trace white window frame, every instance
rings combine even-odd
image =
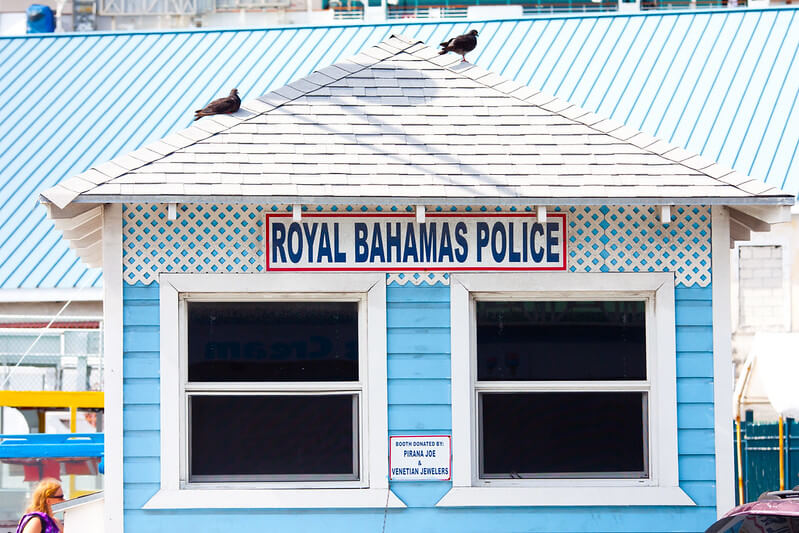
[[[674,273],[475,273],[470,274],[452,274],[450,278],[451,304],[452,421],[453,487],[436,505],[442,507],[504,506],[696,505],[679,486],[677,441]],[[649,477],[645,479],[615,478],[543,478],[516,480],[479,480],[478,476],[476,364],[474,326],[474,302],[476,298],[490,299],[583,300],[643,299],[647,301],[647,354],[649,445]]]
[[[247,484],[247,488],[368,488],[368,443],[364,437],[368,432],[365,406],[367,395],[364,385],[368,370],[367,343],[366,294],[336,293],[314,294],[313,299],[306,295],[279,293],[234,294],[200,293],[191,292],[180,295],[181,362],[181,379],[179,384],[181,391],[181,486],[185,488],[225,489],[232,484]],[[282,396],[335,395],[357,396],[357,410],[355,420],[355,449],[358,455],[357,480],[338,480],[310,479],[306,481],[297,480],[267,481],[192,481],[189,474],[191,451],[190,447],[189,398],[193,396],[239,396],[250,395],[261,396],[278,395]],[[358,379],[354,381],[321,381],[221,382],[190,382],[188,376],[188,347],[187,302],[246,302],[250,301],[307,302],[311,301],[356,303],[358,307],[357,322],[358,350]],[[303,475],[306,480],[313,475]]]
[[[387,479],[388,463],[385,273],[306,273],[282,272],[265,274],[163,274],[159,275],[160,293],[160,338],[161,478],[160,490],[144,505],[143,509],[214,508],[369,508],[404,507],[403,503],[390,492]],[[360,369],[361,399],[359,409],[363,416],[360,421],[361,479],[356,482],[261,482],[257,483],[231,482],[209,484],[187,483],[186,470],[187,441],[186,436],[186,395],[183,391],[185,358],[180,295],[195,295],[218,295],[223,299],[254,298],[258,297],[303,300],[340,298],[363,301],[359,309],[359,325],[365,324],[365,350],[359,350]],[[263,384],[251,384],[256,388]]]

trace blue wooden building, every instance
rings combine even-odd
[[[732,443],[729,431],[729,274],[730,218],[768,224],[787,220],[793,197],[746,175],[492,72],[438,52],[412,38],[398,35],[243,104],[234,115],[209,117],[136,150],[98,164],[41,193],[51,218],[72,230],[64,235],[102,259],[106,297],[106,412],[123,418],[121,431],[106,434],[108,531],[170,531],[250,529],[309,531],[703,531],[732,499]],[[413,443],[424,454],[408,462],[402,444]]]

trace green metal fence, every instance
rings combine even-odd
[[[744,494],[746,502],[755,501],[763,492],[780,490],[779,428],[778,423],[757,423],[753,421],[752,411],[747,411],[745,419],[741,423],[741,454],[743,469]],[[789,489],[799,485],[799,425],[794,419],[788,418],[784,420],[783,450],[784,458],[785,488]],[[735,479],[736,504],[741,504],[738,486],[738,453],[736,444]]]

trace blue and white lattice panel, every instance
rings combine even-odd
[[[123,209],[123,275],[126,282],[148,284],[157,279],[158,272],[235,273],[265,272],[264,247],[264,215],[268,212],[291,211],[289,206],[267,206],[242,204],[218,205],[182,204],[178,206],[176,220],[168,220],[166,204],[126,204]],[[567,216],[567,269],[572,272],[621,272],[674,271],[677,284],[707,286],[711,283],[710,208],[702,206],[678,206],[671,208],[672,219],[667,225],[661,222],[659,208],[644,206],[575,206],[554,208],[552,212],[565,212]],[[433,285],[450,283],[447,273],[406,272],[389,274],[388,282],[394,284]],[[395,206],[308,206],[316,212],[397,211]],[[463,209],[446,208],[446,211],[517,211],[522,209],[502,207],[472,207]]]

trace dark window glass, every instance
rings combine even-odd
[[[188,381],[200,382],[217,381],[358,381],[358,306],[357,302],[188,302]]]
[[[646,477],[644,428],[646,427],[645,392],[575,392],[515,393],[484,393],[480,394],[481,440],[481,478],[498,478],[551,477],[555,475],[592,475],[607,477]]]
[[[190,401],[190,419],[191,481],[253,480],[350,479],[357,479],[357,444],[356,395],[272,395],[268,396],[239,395],[235,396],[191,396]]]
[[[482,381],[623,380],[646,380],[645,301],[508,301],[504,302],[478,301],[476,305],[477,319],[477,347],[478,379]]]

